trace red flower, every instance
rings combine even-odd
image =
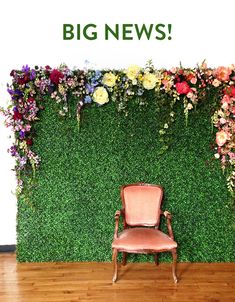
[[[22,76],[18,78],[17,82],[20,86],[21,85],[28,83],[30,80],[30,76],[28,74],[24,74],[23,78]]]
[[[191,90],[191,89],[186,81],[182,81],[184,82],[180,82],[175,84],[177,92],[180,94],[184,94],[187,95]]]
[[[16,120],[22,120],[23,117],[22,114],[17,111],[14,111],[13,119]]]
[[[26,144],[29,146],[33,145],[33,140],[30,138],[29,137],[26,141]]]
[[[53,69],[50,75],[50,79],[54,84],[58,85],[61,78],[62,79],[64,77],[62,73],[56,69]]]
[[[27,99],[27,103],[29,104],[33,104],[35,102],[34,98],[30,97]]]
[[[180,78],[177,74],[175,77],[175,81],[178,82],[180,82]]]
[[[224,94],[225,94],[231,97],[235,97],[235,87],[233,86],[229,86],[231,87],[228,87],[223,90]]]

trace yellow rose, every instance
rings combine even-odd
[[[108,94],[106,89],[103,87],[97,87],[94,92],[93,94],[93,98],[95,102],[101,105],[107,103],[109,100]]]
[[[141,69],[138,65],[130,65],[126,71],[126,76],[127,74],[128,79],[133,80],[135,80],[137,77]]]
[[[103,81],[102,79],[103,84],[109,87],[111,87],[115,86],[116,82],[116,77],[113,73],[109,72],[110,73],[105,73],[103,77]]]
[[[143,82],[143,87],[148,90],[149,90],[153,89],[156,85],[157,79],[156,75],[151,73],[148,73],[144,75],[142,80]]]

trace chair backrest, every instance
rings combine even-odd
[[[125,220],[128,225],[133,226],[158,226],[160,219],[160,211],[161,204],[163,197],[163,189],[160,185],[156,185],[141,183],[132,184],[121,186],[121,198],[123,206],[125,210]]]

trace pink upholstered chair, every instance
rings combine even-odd
[[[173,265],[172,270],[174,282],[177,283],[176,270],[177,254],[176,250],[177,244],[174,239],[171,223],[171,215],[168,211],[162,212],[161,207],[163,196],[163,189],[161,186],[142,183],[136,183],[122,186],[121,191],[122,209],[115,212],[115,222],[116,220],[113,243],[112,242],[114,270],[113,281],[114,283],[117,279],[117,255],[119,251],[123,253],[122,265],[126,265],[126,253],[153,253],[156,265],[158,264],[157,257],[157,253],[166,251],[172,253],[173,259]],[[167,235],[159,230],[160,216],[164,215],[167,221],[168,235]],[[123,220],[124,230],[119,233],[118,234],[119,218],[122,214]]]

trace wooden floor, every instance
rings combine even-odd
[[[53,302],[72,301],[98,301],[106,302],[119,301],[124,302],[141,301],[149,301],[153,302],[158,301],[181,301],[179,302],[189,301],[230,302],[235,301],[235,263],[198,264],[182,263],[178,264],[178,271],[179,283],[175,285],[172,280],[171,269],[171,264],[161,264],[157,267],[152,263],[130,263],[123,267],[119,267],[119,278],[116,284],[112,284],[112,263],[40,263],[18,264],[16,262],[14,253],[0,253],[0,302],[14,302],[18,301],[27,302],[49,301]]]

